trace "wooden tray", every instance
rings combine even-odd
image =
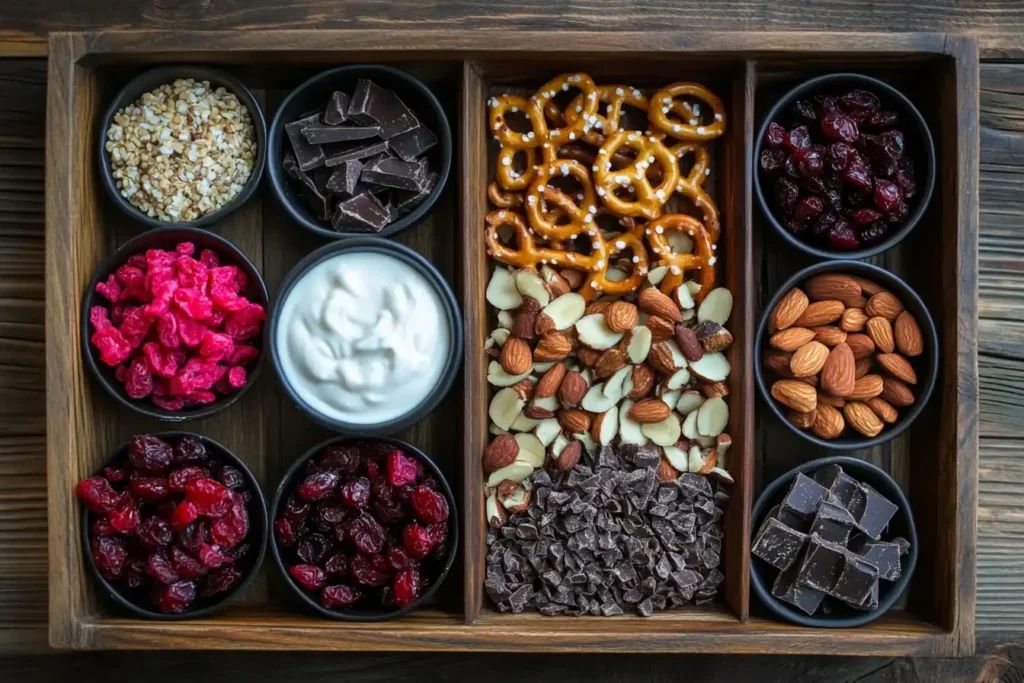
[[[51,646],[78,649],[302,649],[698,652],[956,656],[973,653],[977,467],[977,273],[978,59],[972,40],[936,34],[606,33],[532,33],[362,30],[354,31],[57,33],[50,36],[47,158],[47,392]],[[437,90],[456,132],[456,167],[444,196],[427,221],[398,239],[432,260],[459,291],[466,324],[464,379],[434,415],[402,435],[431,454],[459,490],[464,534],[461,571],[454,569],[432,605],[400,620],[373,625],[321,621],[294,603],[270,561],[238,602],[212,619],[189,622],[147,622],[126,618],[97,593],[83,563],[75,485],[129,435],[162,426],[126,413],[94,387],[81,360],[78,320],[82,292],[104,255],[139,229],[102,195],[94,150],[99,116],[118,86],[152,64],[196,62],[229,68],[258,94],[268,120],[287,91],[326,66],[367,61],[395,63],[416,73]],[[692,77],[711,86],[725,100],[731,124],[716,150],[715,195],[723,214],[722,282],[734,291],[730,434],[735,439],[728,466],[737,483],[727,512],[723,601],[712,606],[657,613],[653,618],[554,618],[496,613],[484,597],[484,518],[479,454],[487,438],[486,358],[481,351],[488,329],[484,290],[490,270],[482,245],[489,157],[485,102],[493,87],[542,84],[552,73],[587,69],[599,81],[612,76],[643,86]],[[794,627],[775,620],[749,598],[750,509],[761,485],[797,462],[823,454],[797,441],[755,400],[751,342],[760,309],[784,276],[803,263],[792,250],[776,243],[752,204],[751,153],[758,116],[786,86],[819,72],[839,70],[871,72],[905,89],[931,123],[938,150],[938,186],[928,214],[909,240],[880,259],[917,289],[930,309],[942,338],[941,380],[926,412],[911,431],[885,448],[859,454],[887,467],[909,494],[919,528],[921,560],[905,604],[869,626],[842,632]],[[247,461],[269,494],[290,462],[325,434],[286,402],[269,372],[240,402],[222,414],[186,427],[221,440]],[[214,229],[237,244],[260,267],[272,296],[289,267],[320,243],[289,220],[265,187],[253,200]],[[938,254],[931,271],[900,260],[911,253]]]

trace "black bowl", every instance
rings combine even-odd
[[[896,582],[879,581],[879,605],[875,610],[865,611],[855,610],[841,605],[833,615],[817,617],[808,615],[775,598],[771,593],[771,585],[778,570],[751,554],[750,573],[752,586],[759,599],[777,616],[803,626],[833,628],[848,628],[864,625],[878,618],[890,609],[905,591],[916,567],[918,555],[918,539],[912,511],[906,498],[894,480],[886,473],[871,463],[846,456],[834,456],[805,463],[786,473],[768,485],[756,501],[751,515],[753,534],[757,532],[764,517],[773,506],[780,503],[792,481],[798,473],[808,474],[827,465],[838,464],[853,478],[869,485],[899,507],[889,525],[886,538],[901,536],[910,542],[909,552],[901,558],[902,575]]]
[[[397,432],[419,422],[433,411],[452,387],[461,365],[463,354],[463,330],[460,310],[454,294],[442,275],[422,256],[405,246],[377,237],[361,236],[324,245],[299,262],[286,277],[275,297],[267,325],[271,360],[282,386],[290,399],[314,420],[329,429],[349,435],[376,436]],[[450,344],[444,370],[437,385],[418,406],[406,414],[386,422],[371,424],[348,423],[322,414],[304,401],[289,383],[283,369],[277,341],[277,330],[283,305],[295,284],[310,270],[322,262],[341,253],[354,251],[378,253],[393,257],[405,262],[432,284],[444,307]]]
[[[254,384],[260,373],[266,348],[267,323],[265,321],[262,336],[248,341],[262,351],[256,363],[247,367],[248,377],[245,386],[229,395],[221,397],[213,403],[177,411],[169,411],[158,407],[147,398],[138,400],[128,398],[121,383],[115,378],[115,368],[103,364],[96,349],[89,341],[93,331],[89,321],[89,311],[94,306],[99,305],[109,309],[111,303],[96,291],[97,282],[104,281],[133,255],[155,248],[173,250],[177,243],[186,241],[195,243],[197,253],[204,249],[214,250],[221,256],[223,265],[236,265],[247,278],[247,288],[241,292],[251,301],[268,308],[269,296],[262,278],[257,268],[241,251],[225,238],[201,229],[176,227],[162,227],[141,234],[131,239],[105,260],[90,283],[83,298],[80,327],[83,353],[90,371],[106,392],[122,405],[138,413],[168,422],[179,422],[207,417],[233,404]]]
[[[918,223],[927,208],[934,188],[936,172],[936,157],[933,139],[923,116],[905,95],[885,82],[868,76],[854,73],[836,73],[815,77],[800,84],[781,97],[773,106],[765,117],[756,138],[753,158],[755,191],[762,213],[782,238],[800,250],[817,257],[829,259],[862,259],[885,251],[902,241]],[[823,92],[838,92],[857,87],[871,90],[883,100],[886,108],[899,114],[908,150],[912,157],[919,182],[917,195],[912,201],[912,207],[908,220],[879,243],[861,249],[846,251],[825,249],[804,241],[787,231],[776,218],[773,205],[769,202],[762,184],[759,160],[768,125],[773,121],[780,121],[797,99],[805,95]]]
[[[383,237],[396,235],[421,221],[434,205],[443,191],[450,172],[452,161],[452,137],[447,117],[438,99],[422,81],[408,73],[390,66],[366,64],[341,66],[317,74],[300,85],[288,95],[277,110],[270,126],[267,163],[270,183],[276,196],[291,217],[311,232],[328,239],[358,237],[359,233],[334,231],[328,224],[317,219],[299,188],[285,172],[283,166],[284,153],[291,147],[283,127],[298,119],[307,112],[323,108],[335,90],[351,93],[359,77],[369,79],[382,87],[393,90],[415,114],[437,137],[439,143],[426,153],[431,168],[439,174],[438,182],[430,194],[408,214],[384,227],[375,235]]]
[[[221,610],[246,588],[256,576],[266,552],[268,531],[267,507],[264,495],[257,481],[242,459],[217,441],[202,435],[180,431],[151,434],[166,441],[174,442],[182,437],[191,436],[200,439],[212,454],[237,468],[246,477],[252,496],[246,507],[250,522],[248,542],[258,545],[240,562],[246,572],[245,577],[228,593],[211,600],[198,598],[195,604],[202,604],[199,608],[176,614],[164,613],[132,597],[128,591],[114,586],[101,575],[94,562],[89,537],[89,529],[95,516],[82,506],[81,518],[83,555],[93,576],[104,592],[116,603],[140,618],[166,621],[192,619],[209,616]],[[129,442],[120,446],[103,467],[120,465],[127,457]],[[102,474],[102,468],[95,474]]]
[[[254,193],[262,177],[266,160],[267,128],[262,109],[251,92],[241,81],[225,72],[208,67],[189,65],[177,65],[156,68],[145,72],[133,79],[121,89],[110,104],[101,120],[97,133],[100,176],[107,193],[118,207],[136,221],[152,228],[174,227],[193,228],[207,227],[219,221],[242,206]],[[190,78],[209,81],[212,87],[222,87],[234,94],[249,111],[257,140],[257,154],[250,177],[241,191],[229,202],[217,210],[192,221],[170,222],[150,217],[137,208],[121,195],[114,180],[109,156],[105,149],[107,132],[117,111],[139,99],[142,95],[162,85],[171,83],[177,78]]]
[[[899,277],[879,267],[859,261],[826,261],[801,270],[792,277],[780,288],[764,310],[755,337],[755,378],[762,397],[780,421],[801,437],[825,448],[851,450],[873,447],[887,442],[905,431],[922,411],[933,393],[937,379],[939,362],[938,336],[930,314],[918,295]],[[768,322],[772,311],[780,299],[791,289],[818,273],[846,273],[863,277],[882,285],[896,296],[917,321],[924,337],[925,352],[914,362],[918,376],[918,385],[913,388],[917,400],[911,407],[899,410],[899,420],[893,425],[887,424],[877,436],[870,438],[845,437],[829,440],[820,438],[808,430],[800,429],[785,418],[784,408],[772,397],[762,364],[762,353],[768,346]]]
[[[312,448],[295,461],[285,474],[272,502],[270,514],[271,525],[278,517],[278,511],[284,504],[288,496],[296,490],[300,477],[304,477],[304,469],[307,462],[328,447],[341,444],[367,442],[382,442],[392,445],[417,458],[424,468],[434,476],[449,505],[448,550],[441,569],[433,582],[419,598],[405,607],[386,611],[362,609],[334,610],[325,608],[306,590],[296,583],[286,569],[275,534],[271,533],[270,547],[279,570],[300,602],[325,617],[345,621],[376,622],[389,620],[408,613],[430,600],[444,580],[455,561],[458,545],[458,518],[455,498],[444,475],[434,462],[419,449],[404,441],[385,437],[364,438],[360,437],[340,436],[323,441]]]

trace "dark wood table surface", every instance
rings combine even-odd
[[[138,0],[9,0],[0,3],[0,681],[47,681],[79,676],[128,681],[176,675],[203,682],[241,676],[248,680],[456,680],[481,678],[486,670],[521,671],[526,680],[701,680],[814,681],[1024,681],[1024,488],[1024,2],[1008,0],[901,2],[758,1],[626,0],[517,0],[500,4],[484,0],[290,0]],[[44,316],[43,309],[45,56],[48,31],[116,29],[207,29],[358,28],[366,26],[463,30],[501,27],[532,30],[656,31],[660,29],[906,31],[965,33],[977,38],[981,52],[981,180],[979,346],[981,410],[976,623],[979,655],[961,661],[873,658],[589,656],[274,654],[54,654],[47,651]]]

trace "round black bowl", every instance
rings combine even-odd
[[[227,396],[220,397],[214,403],[176,411],[169,411],[158,407],[147,398],[138,400],[128,398],[121,383],[115,378],[115,368],[101,363],[97,349],[90,342],[93,330],[89,320],[89,309],[98,305],[109,309],[111,303],[96,291],[96,285],[112,274],[134,254],[143,254],[150,249],[174,250],[175,245],[181,242],[195,243],[197,254],[204,249],[211,249],[219,254],[224,265],[235,265],[247,277],[247,288],[241,292],[252,302],[260,304],[267,310],[269,298],[264,282],[257,268],[241,251],[225,238],[201,229],[176,227],[161,227],[141,234],[130,240],[104,261],[84,293],[81,314],[80,331],[83,353],[90,371],[105,391],[123,406],[141,414],[168,422],[179,422],[207,417],[224,409],[236,402],[255,382],[262,368],[266,347],[267,322],[264,322],[262,335],[248,342],[261,350],[260,356],[254,364],[247,367],[248,377],[245,386]]]
[[[375,622],[384,621],[399,617],[428,602],[443,582],[455,561],[458,545],[458,516],[455,498],[445,477],[437,466],[425,453],[408,443],[397,439],[382,437],[365,438],[361,437],[340,436],[323,441],[312,448],[295,461],[285,474],[272,501],[270,515],[271,525],[278,517],[278,512],[285,503],[287,497],[295,491],[307,462],[329,446],[363,442],[383,442],[394,446],[415,457],[428,472],[433,475],[449,505],[448,532],[448,549],[440,570],[433,582],[419,598],[405,607],[386,611],[352,608],[343,611],[328,609],[322,606],[311,593],[296,583],[287,570],[275,534],[271,533],[270,547],[279,570],[299,601],[324,617],[346,621]]]
[[[376,436],[397,432],[418,422],[431,413],[452,387],[461,365],[463,354],[463,330],[460,310],[452,290],[441,274],[422,256],[405,246],[382,238],[361,236],[324,245],[299,262],[286,277],[275,297],[267,326],[270,355],[276,373],[284,390],[292,401],[312,419],[331,430],[351,435]],[[439,382],[417,407],[405,414],[386,422],[371,424],[348,423],[322,414],[304,401],[287,380],[283,368],[277,341],[277,330],[283,305],[296,283],[311,269],[326,260],[344,252],[371,252],[393,257],[405,262],[432,284],[443,305],[450,342],[450,347]]]
[[[887,250],[902,241],[918,223],[927,208],[934,188],[936,172],[936,157],[933,139],[923,116],[905,95],[885,82],[868,76],[854,73],[836,73],[819,76],[805,81],[782,96],[773,106],[765,117],[756,138],[753,159],[755,192],[762,212],[778,234],[791,245],[816,257],[830,259],[862,259]],[[839,94],[852,88],[869,89],[879,96],[886,108],[899,113],[908,151],[914,161],[918,182],[918,195],[912,200],[910,214],[906,222],[880,242],[861,249],[846,251],[826,249],[804,241],[787,231],[775,216],[775,209],[763,187],[759,161],[768,125],[773,121],[788,123],[788,112],[796,100],[804,96],[823,92]]]
[[[851,450],[874,447],[893,439],[907,429],[922,411],[932,394],[937,380],[939,361],[938,336],[930,314],[918,295],[899,277],[879,267],[859,261],[827,261],[809,267],[798,272],[783,285],[764,309],[755,337],[755,376],[760,394],[779,420],[801,437],[825,448]],[[894,424],[885,426],[879,434],[872,438],[847,436],[830,440],[820,438],[808,430],[800,429],[786,419],[783,406],[771,396],[769,382],[762,364],[762,354],[768,347],[768,323],[771,312],[786,293],[816,274],[834,272],[861,276],[883,286],[896,296],[917,321],[924,337],[924,353],[912,361],[918,376],[918,384],[912,388],[917,401],[911,406],[899,411],[899,420]]]
[[[268,531],[268,522],[266,501],[261,488],[244,461],[220,443],[202,435],[181,431],[151,434],[174,444],[180,437],[191,436],[200,439],[212,454],[237,468],[247,480],[252,496],[246,507],[249,516],[250,530],[246,540],[255,546],[240,563],[246,572],[243,579],[228,593],[211,600],[200,598],[194,603],[198,608],[176,614],[162,613],[149,604],[133,597],[128,590],[116,587],[102,576],[94,563],[88,531],[95,516],[82,506],[81,519],[83,556],[92,575],[104,592],[116,603],[136,616],[147,619],[168,621],[191,619],[209,616],[221,610],[248,586],[257,574],[266,552]],[[127,457],[129,443],[120,445],[113,455],[96,474],[102,474],[103,467],[120,465]]]
[[[407,72],[388,66],[367,64],[342,66],[322,72],[304,82],[288,95],[277,110],[270,126],[267,163],[270,183],[274,193],[290,216],[305,228],[322,237],[332,239],[355,237],[360,233],[334,231],[328,224],[317,219],[299,188],[283,169],[284,153],[291,148],[284,127],[312,110],[322,109],[334,91],[352,92],[358,79],[369,79],[384,88],[393,90],[414,113],[438,137],[438,144],[426,153],[431,168],[439,174],[438,182],[430,194],[408,214],[389,224],[375,235],[383,237],[393,236],[416,224],[429,212],[444,190],[452,165],[452,137],[447,117],[438,99],[424,83]]]
[[[752,587],[759,598],[774,614],[789,621],[808,627],[845,628],[861,626],[878,618],[890,609],[905,591],[915,570],[918,556],[918,539],[912,511],[906,497],[892,478],[873,464],[847,456],[834,456],[805,463],[783,475],[768,485],[756,501],[752,513],[752,534],[756,534],[765,516],[774,505],[779,504],[798,473],[808,474],[827,465],[838,464],[853,478],[874,488],[883,496],[898,506],[898,510],[890,522],[885,538],[903,537],[911,543],[908,553],[901,557],[902,575],[896,582],[879,581],[879,607],[869,611],[862,611],[840,605],[834,614],[826,616],[810,616],[771,595],[771,587],[778,570],[751,554],[750,572]]]
[[[254,193],[262,177],[266,160],[267,136],[266,122],[261,108],[252,93],[241,81],[225,72],[208,67],[189,65],[175,65],[156,68],[145,72],[133,79],[121,89],[109,105],[100,122],[97,151],[100,165],[100,177],[108,195],[121,210],[138,222],[150,228],[175,227],[197,228],[210,226],[241,207]],[[107,132],[117,111],[139,99],[143,94],[163,85],[171,83],[177,78],[187,78],[209,81],[212,87],[222,87],[234,94],[249,111],[257,141],[257,154],[250,177],[241,191],[229,202],[216,211],[192,221],[170,222],[148,216],[121,196],[113,177],[110,159],[105,147]]]

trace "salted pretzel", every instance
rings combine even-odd
[[[570,252],[563,249],[550,248],[537,245],[532,232],[521,215],[511,210],[495,210],[486,215],[485,241],[488,254],[500,262],[520,268],[535,269],[542,264],[548,264],[585,272],[607,269],[607,244],[599,234],[590,238],[591,250],[589,254]],[[500,239],[498,231],[502,226],[509,226],[515,235],[516,248],[505,245]]]
[[[507,190],[520,192],[526,190],[535,177],[535,169],[537,156],[535,148],[518,149],[511,147],[502,147],[499,152],[497,160],[496,175],[497,180],[501,187]],[[520,153],[525,154],[525,167],[521,170],[516,169],[515,158]]]
[[[592,270],[578,292],[588,301],[598,294],[617,296],[624,296],[638,290],[648,272],[649,266],[647,250],[644,243],[645,225],[632,219],[622,219],[629,227],[626,232],[610,235],[605,238],[607,258],[602,268]],[[631,252],[632,271],[625,279],[618,281],[608,280],[608,271],[618,256],[627,251]]]
[[[534,100],[514,95],[506,95],[499,97],[494,97],[490,99],[489,121],[490,131],[498,140],[502,147],[517,150],[536,148],[542,144],[541,136],[547,129],[542,110],[537,107]],[[507,114],[521,111],[528,119],[531,130],[523,133],[514,130],[508,125]]]
[[[699,269],[701,290],[694,298],[698,304],[715,285],[715,271],[714,266],[716,259],[708,233],[698,219],[685,214],[667,214],[645,225],[645,237],[656,263],[668,267],[668,272],[659,285],[662,292],[670,295],[679,286],[684,282],[686,271]],[[694,252],[690,254],[677,254],[673,250],[667,234],[672,231],[684,231],[690,236],[694,244]]]
[[[678,158],[655,136],[647,136],[630,131],[620,131],[611,135],[599,150],[594,173],[596,192],[607,208],[621,215],[654,219],[660,215],[664,204],[676,189],[679,181]],[[622,168],[615,168],[610,160],[623,146],[635,151],[637,156],[633,165]],[[656,186],[652,186],[648,176],[648,168],[656,162],[660,165],[662,177]],[[630,189],[635,198],[626,199],[616,196],[615,190],[623,187]]]
[[[587,74],[579,73],[572,73],[557,76],[541,87],[531,99],[535,103],[536,109],[540,114],[540,119],[544,122],[544,112],[546,107],[559,92],[575,88],[580,90],[579,98],[582,102],[582,113],[574,122],[567,119],[564,127],[548,129],[545,121],[546,138],[542,140],[552,148],[560,146],[581,138],[590,127],[590,119],[596,114],[599,103],[597,86]]]
[[[591,128],[582,136],[586,142],[599,147],[603,145],[607,136],[620,130],[623,107],[628,105],[647,112],[649,108],[649,100],[638,89],[623,85],[605,85],[598,88],[600,102],[605,105],[605,114],[601,115],[601,106],[589,121]],[[564,110],[565,121],[571,125],[584,115],[582,95],[578,95]]]
[[[669,148],[676,157],[681,160],[693,153],[694,163],[686,177],[681,176],[675,191],[689,198],[697,209],[703,213],[703,224],[707,231],[712,244],[717,243],[720,232],[720,221],[718,208],[714,201],[702,188],[710,161],[710,153],[705,145],[695,142],[681,142]]]
[[[692,141],[707,141],[721,136],[725,132],[726,122],[724,105],[716,95],[700,84],[689,82],[677,82],[658,91],[650,98],[649,117],[653,129],[677,139]],[[686,110],[681,110],[675,102],[676,97],[688,97],[699,100],[709,106],[714,120],[706,125],[691,122],[697,119],[693,105],[688,108],[689,117],[676,122],[668,117],[670,113],[683,117]]]
[[[531,228],[544,239],[565,241],[575,238],[579,234],[585,232],[593,234],[598,232],[594,219],[597,209],[596,195],[587,168],[582,164],[573,160],[563,159],[540,166],[536,170],[536,177],[526,193],[526,214]],[[581,186],[582,201],[578,204],[574,198],[569,196],[549,183],[552,178],[572,176]],[[549,207],[556,207],[569,221],[564,224],[558,224]]]
[[[520,208],[523,204],[524,198],[522,193],[510,191],[507,192],[502,189],[497,181],[493,181],[488,185],[487,192],[488,200],[494,205],[500,208]]]

